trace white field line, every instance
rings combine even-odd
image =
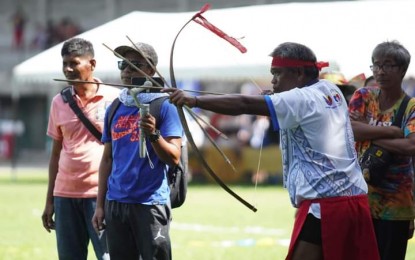
[[[178,230],[198,232],[209,233],[235,233],[254,234],[258,234],[270,236],[279,236],[287,234],[286,230],[280,229],[260,227],[261,226],[248,226],[244,228],[236,227],[224,227],[218,226],[187,223],[183,223],[172,221],[171,226],[172,229]]]
[[[179,245],[173,242],[173,247],[175,248],[184,246],[197,247],[266,247],[279,246],[288,247],[290,242],[290,234],[287,234],[287,231],[283,229],[268,228],[259,226],[249,226],[244,228],[236,227],[229,227],[206,225],[191,223],[183,223],[172,221],[171,225],[171,229],[183,231],[187,231],[205,233],[212,233],[231,234],[240,233],[246,235],[263,235],[263,238],[247,238],[235,240],[229,240],[211,241],[209,242],[198,240],[189,241],[187,245]]]

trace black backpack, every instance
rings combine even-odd
[[[180,207],[184,202],[186,198],[187,191],[188,157],[188,152],[187,145],[182,143],[181,150],[181,155],[180,162],[177,166],[169,167],[168,174],[168,178],[170,190],[170,195],[171,207],[174,208]],[[150,114],[156,118],[156,128],[159,128],[160,117],[160,113],[161,107],[163,103],[169,97],[165,97],[157,98],[150,103]],[[116,110],[117,110],[120,104],[120,101],[117,97],[110,106],[107,121],[107,125],[110,126]]]

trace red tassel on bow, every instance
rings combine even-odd
[[[232,37],[228,35],[218,28],[212,24],[205,18],[201,14],[205,12],[210,8],[210,4],[205,4],[198,13],[194,15],[192,20],[206,28],[227,41],[239,50],[241,53],[245,53],[247,50],[239,41]]]

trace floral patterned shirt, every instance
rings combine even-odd
[[[411,156],[394,155],[394,161],[390,166],[384,180],[377,186],[369,185],[369,199],[372,217],[376,219],[391,220],[410,220],[415,218],[415,209],[413,188],[414,182],[414,170]],[[365,118],[370,125],[382,127],[383,126],[391,126],[404,96],[389,109],[381,111],[379,107],[379,98],[380,89],[375,87],[373,88],[365,87],[357,90],[351,99],[349,105],[349,111],[359,111]],[[401,128],[403,129],[405,137],[415,132],[415,98],[411,98],[404,113]],[[360,158],[370,144],[370,140],[356,142],[356,149]]]

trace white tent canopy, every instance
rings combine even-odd
[[[234,47],[201,26],[193,22],[183,31],[176,44],[174,63],[176,78],[181,80],[192,79],[266,78],[270,79],[269,68],[271,59],[268,55],[278,44],[288,41],[298,42],[307,45],[316,53],[318,60],[337,63],[339,69],[348,79],[361,73],[370,74],[371,52],[378,43],[388,40],[399,40],[414,56],[415,52],[415,24],[412,20],[415,1],[395,0],[397,1],[360,1],[313,3],[298,3],[266,5],[207,11],[204,15],[209,21],[231,36],[237,38],[249,50],[243,55]],[[118,83],[119,73],[116,64],[117,58],[102,43],[113,49],[120,45],[131,45],[126,36],[136,42],[140,41],[153,44],[159,56],[159,70],[168,79],[170,47],[177,32],[194,13],[154,13],[134,11],[126,15],[79,35],[94,44],[97,62],[95,76]],[[63,44],[59,44],[15,66],[13,70],[13,82],[23,93],[25,86],[30,92],[30,84],[51,85],[53,78],[62,78],[60,50]],[[407,76],[415,76],[415,65],[409,67]]]

